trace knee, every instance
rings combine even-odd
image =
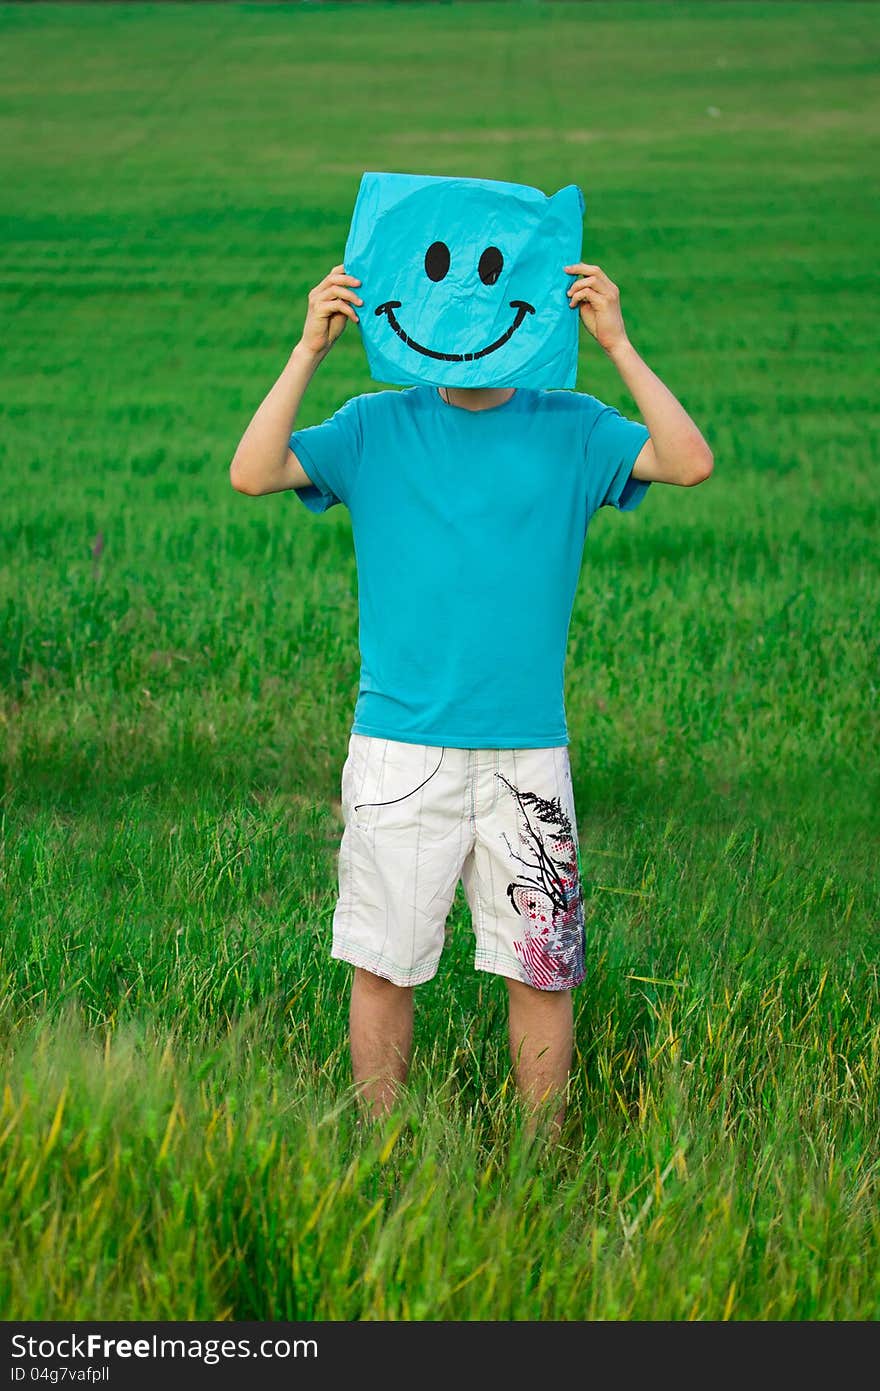
[[[514,1005],[537,1006],[548,1009],[568,1010],[571,1006],[572,989],[549,990],[540,989],[525,982],[506,977],[510,1003]]]
[[[398,985],[384,977],[379,976],[360,967],[354,967],[353,988],[359,992],[377,999],[391,1000],[405,998],[412,995],[414,987]]]

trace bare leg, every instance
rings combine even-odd
[[[399,1086],[407,1080],[411,1052],[413,1025],[413,987],[402,987],[356,966],[353,977],[350,1007],[350,1046],[354,1081],[372,1116],[378,1118],[388,1113],[397,1099]]]
[[[515,1079],[520,1096],[531,1113],[528,1124],[529,1133],[535,1133],[539,1113],[549,1116],[552,1126],[558,1129],[564,1119],[567,1083],[571,1065],[573,1042],[573,1010],[570,990],[549,991],[541,990],[507,977],[509,996],[509,1044]]]

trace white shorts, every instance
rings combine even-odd
[[[475,968],[527,983],[542,990],[564,990],[580,984],[585,974],[584,914],[574,802],[567,745],[529,749],[467,749],[408,743],[352,733],[342,775],[343,834],[338,855],[339,894],[333,917],[332,955],[402,986],[416,985],[435,976],[444,945],[446,922],[460,878],[463,883],[476,939]]]

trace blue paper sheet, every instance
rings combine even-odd
[[[571,309],[565,292],[573,279],[562,268],[581,259],[584,194],[572,184],[550,197],[529,186],[489,180],[367,172],[362,177],[344,254],[345,270],[363,281],[357,289],[365,304],[357,309],[371,376],[382,383],[470,387],[572,388],[576,381],[579,313]]]

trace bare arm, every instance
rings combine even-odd
[[[633,465],[632,476],[638,480],[692,486],[704,481],[712,472],[714,460],[711,449],[698,428],[679,401],[642,359],[627,336],[620,309],[618,288],[598,266],[578,264],[564,268],[568,272],[582,275],[568,289],[570,305],[580,305],[582,321],[615,365],[639,408],[650,434]]]
[[[237,491],[254,496],[307,486],[311,481],[289,445],[300,404],[313,375],[344,328],[348,317],[357,323],[357,314],[351,305],[364,303],[350,287],[361,282],[345,273],[342,266],[338,266],[309,294],[309,306],[302,337],[292,352],[285,367],[255,413],[238,446],[230,466],[230,482]]]
[[[632,343],[628,341],[609,354],[637,404],[650,434],[633,465],[632,476],[638,480],[672,483],[684,486],[693,486],[706,480],[711,474],[714,462],[711,450],[695,424],[678,400],[642,359]]]

